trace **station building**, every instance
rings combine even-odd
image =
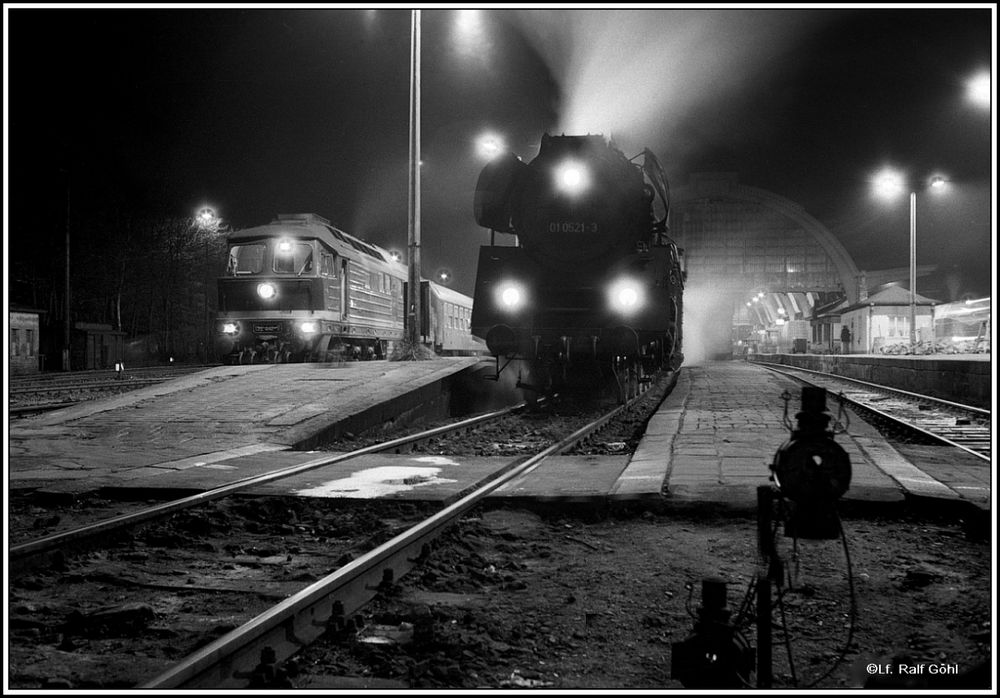
[[[736,172],[693,173],[686,185],[671,191],[670,235],[683,250],[687,277],[684,301],[684,343],[686,356],[693,358],[727,358],[747,353],[897,353],[909,343],[909,290],[897,283],[886,283],[903,277],[908,270],[861,270],[837,238],[798,204],[775,193],[740,183]],[[917,340],[932,346],[935,339],[935,308],[941,301],[916,295]],[[843,327],[849,328],[851,339],[846,347],[840,339]],[[917,268],[918,277],[933,272],[933,265]]]
[[[848,252],[826,227],[794,202],[776,194],[740,183],[735,172],[692,174],[687,185],[672,191],[670,234],[683,249],[688,278],[685,293],[684,349],[702,347],[707,358],[722,358],[733,353],[732,327],[749,326],[753,328],[748,340],[757,352],[786,352],[809,345],[811,333],[809,322],[815,308],[846,299],[850,305],[861,300],[860,272]],[[839,333],[839,325],[828,329]]]

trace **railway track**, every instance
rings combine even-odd
[[[139,379],[156,379],[165,380],[216,366],[219,364],[208,364],[204,365],[184,365],[141,367],[118,371],[110,369],[48,373],[10,377],[9,390],[24,390],[49,388],[56,389],[60,386],[72,386],[111,381]]]
[[[991,429],[991,413],[987,410],[841,376],[778,364],[756,361],[760,365],[768,369],[825,389],[832,394],[842,394],[847,402],[882,419],[935,441],[955,447],[987,461],[992,460]]]
[[[546,457],[567,451],[589,437],[630,405],[617,407],[531,456],[514,457],[492,480],[483,483],[451,505],[412,525],[408,521],[387,540],[355,557],[356,550],[324,546],[325,556],[311,562],[299,561],[316,546],[296,546],[297,552],[287,558],[305,565],[304,575],[313,579],[331,554],[344,558],[334,570],[289,596],[287,580],[256,583],[256,589],[272,588],[285,599],[273,607],[259,610],[260,603],[242,602],[257,614],[144,683],[144,688],[230,688],[263,687],[272,669],[303,647],[328,632],[350,630],[352,617],[371,599],[428,556],[434,539],[495,489],[538,466]],[[516,407],[338,455],[327,456],[269,474],[243,480],[197,495],[12,547],[9,552],[12,575],[25,575],[46,559],[61,564],[71,551],[79,552],[108,542],[117,534],[141,525],[144,532],[159,518],[181,513],[194,528],[212,528],[216,510],[194,515],[192,507],[219,500],[257,484],[368,453],[397,450],[457,429],[467,429],[512,412]],[[200,557],[195,570],[177,569],[175,575],[201,579],[209,573],[198,567],[208,564]],[[225,545],[225,529],[218,543],[206,543],[214,551]],[[149,554],[138,550],[124,553],[124,559]],[[127,569],[123,569],[117,582],[129,585]],[[223,568],[236,563],[221,556]],[[132,584],[158,585],[132,579]]]
[[[163,382],[209,368],[207,365],[188,366],[143,367],[121,371],[107,370],[83,371],[27,376],[11,376],[8,387],[8,413],[12,416],[21,416],[73,406],[85,400],[103,397],[111,393],[120,393]],[[52,399],[54,395],[64,399]]]

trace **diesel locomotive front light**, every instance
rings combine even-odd
[[[518,310],[523,307],[526,301],[526,295],[525,290],[521,286],[514,284],[505,284],[497,288],[496,299],[497,303],[502,309],[513,312]]]
[[[234,322],[224,322],[221,327],[221,333],[229,335],[235,335],[239,333],[239,325]]]
[[[802,409],[796,416],[798,427],[792,431],[790,440],[781,446],[776,453],[771,467],[774,482],[783,496],[790,504],[784,532],[787,536],[808,539],[837,539],[841,533],[835,507],[836,502],[849,488],[852,472],[849,456],[843,448],[833,440],[834,431],[826,429],[831,416],[826,413],[825,388],[802,387]],[[790,427],[787,417],[787,404],[791,396],[786,393],[782,396],[785,401],[785,424]]]
[[[293,245],[292,241],[286,238],[283,238],[278,241],[276,245],[276,250],[278,254],[284,256],[290,254],[293,250]]]
[[[273,298],[277,295],[277,290],[274,284],[269,282],[265,282],[258,285],[256,290],[260,298],[264,300],[269,300]]]
[[[318,330],[318,323],[314,321],[302,321],[299,326],[301,333],[306,334],[315,334]]]

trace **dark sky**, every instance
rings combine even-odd
[[[472,196],[480,168],[474,140],[487,128],[502,134],[515,152],[530,160],[544,131],[610,133],[629,156],[648,146],[659,155],[675,188],[693,172],[717,169],[739,171],[741,181],[794,200],[834,232],[864,270],[908,265],[908,209],[905,197],[893,205],[874,203],[867,177],[888,162],[908,172],[912,183],[938,169],[954,184],[946,201],[920,200],[918,260],[958,271],[964,291],[987,296],[991,289],[992,133],[989,110],[972,106],[963,95],[967,78],[992,64],[993,5],[972,8],[684,10],[537,10],[423,10],[422,225],[424,276],[448,268],[458,289],[471,293],[477,249],[490,238],[472,219]],[[7,5],[7,218],[5,228],[11,259],[38,249],[40,226],[58,230],[65,203],[65,170],[70,170],[77,216],[115,204],[178,217],[210,204],[235,228],[267,223],[278,212],[317,212],[347,231],[390,248],[406,249],[409,10],[269,9],[256,6],[228,9],[37,9]]]

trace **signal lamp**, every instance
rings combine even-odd
[[[833,431],[828,431],[826,427],[831,418],[825,411],[825,388],[802,387],[802,410],[796,416],[798,427],[792,431],[790,440],[779,448],[770,467],[775,485],[790,504],[785,530],[787,536],[808,539],[830,539],[839,537],[839,524],[835,508],[836,502],[849,488],[852,472],[849,456],[843,448],[833,440]]]
[[[672,644],[671,676],[682,683],[686,688],[705,689],[737,689],[749,686],[749,680],[756,658],[756,653],[739,630],[730,620],[731,612],[727,605],[725,581],[717,578],[707,578],[702,581],[702,604],[697,610],[697,618],[692,632],[686,639]]]

